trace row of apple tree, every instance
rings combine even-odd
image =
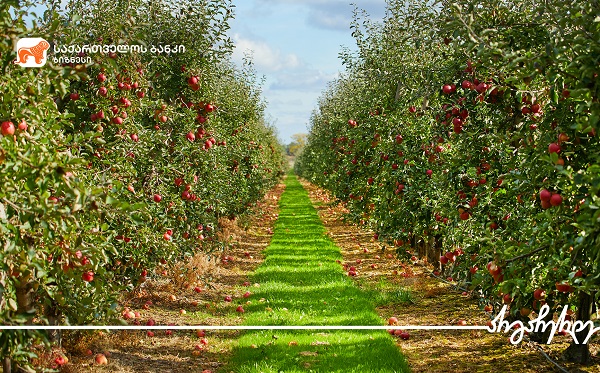
[[[66,8],[61,2],[38,3],[11,1],[0,5],[1,42],[0,166],[0,325],[26,325],[36,323],[83,325],[116,323],[120,317],[119,294],[134,288],[169,264],[200,251],[218,250],[222,245],[216,238],[220,219],[233,219],[246,210],[282,177],[283,156],[273,128],[265,121],[260,89],[251,67],[236,68],[231,61],[232,44],[225,34],[234,11],[231,3],[220,1],[108,1],[71,2]],[[0,353],[6,369],[27,366],[34,355],[29,348],[36,341],[48,341],[49,333],[26,330],[16,332],[0,331]],[[42,37],[50,43],[46,67],[24,68],[14,64],[16,40],[26,37]],[[39,19],[24,9],[42,9]]]
[[[330,190],[338,199],[348,205],[352,218],[374,230],[378,239],[394,243],[410,256],[423,244],[436,253],[428,258],[456,282],[482,293],[482,307],[497,312],[502,304],[508,304],[512,318],[525,320],[547,303],[554,311],[569,305],[569,316],[586,322],[594,309],[600,283],[600,191],[599,80],[600,30],[598,1],[506,2],[461,0],[450,4],[444,1],[388,1],[386,16],[381,23],[357,17],[351,28],[357,43],[357,52],[344,51],[341,55],[347,71],[324,92],[312,117],[308,143],[296,165],[297,173]],[[573,343],[565,353],[569,360],[589,361],[588,345]],[[546,340],[549,333],[543,333],[531,339]]]

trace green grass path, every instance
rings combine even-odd
[[[325,230],[305,191],[294,175],[289,175],[286,181],[286,189],[279,202],[280,211],[270,246],[265,251],[266,258],[251,279],[261,287],[252,287],[251,304],[244,306],[246,313],[245,325],[381,325],[381,320],[375,312],[372,300],[368,295],[357,288],[334,260],[342,258],[339,249],[325,234]],[[240,339],[231,363],[224,369],[235,372],[408,372],[406,361],[386,331],[361,330],[357,331],[302,331],[262,330],[244,334]]]

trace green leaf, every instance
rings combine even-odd
[[[9,298],[8,301],[8,305],[11,310],[16,311],[17,311],[18,307],[18,306],[15,300],[11,298]]]

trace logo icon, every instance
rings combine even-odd
[[[24,38],[17,41],[16,51],[17,49],[17,59],[13,62],[23,67],[41,67],[46,64],[47,56],[47,51],[50,47],[50,44],[42,38]]]

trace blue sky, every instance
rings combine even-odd
[[[236,46],[233,56],[234,62],[241,63],[245,54],[251,53],[258,75],[266,78],[263,88],[263,95],[268,103],[267,114],[278,130],[282,143],[289,143],[291,134],[306,132],[311,112],[316,106],[318,98],[327,85],[343,68],[338,56],[343,45],[354,49],[354,40],[351,36],[350,26],[353,8],[349,0],[239,0],[234,2],[236,6],[236,17],[231,23],[230,35]],[[366,10],[373,18],[381,18],[385,10],[385,0],[363,0],[355,2],[358,7]]]

